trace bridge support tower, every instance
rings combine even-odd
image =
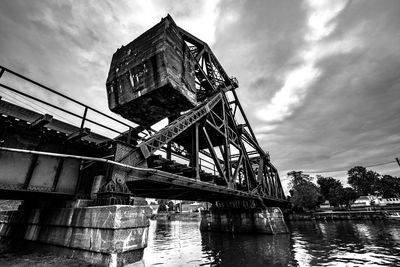
[[[210,210],[202,211],[202,215],[200,229],[202,231],[226,232],[239,233],[275,234],[285,234],[289,232],[283,217],[282,210],[278,207],[266,207],[261,205],[257,205],[255,201],[231,201],[227,202],[218,202],[214,203]]]

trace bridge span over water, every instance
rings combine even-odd
[[[93,262],[107,262],[117,257],[117,264],[127,263],[127,251],[143,250],[147,241],[146,211],[132,203],[132,196],[165,199],[207,201],[213,203],[211,211],[203,213],[202,230],[273,233],[287,231],[279,208],[287,204],[277,170],[271,162],[269,154],[260,146],[237,96],[238,81],[227,74],[207,44],[177,26],[169,15],[162,21],[114,54],[106,84],[109,108],[123,118],[101,111],[3,66],[0,66],[0,198],[25,200],[24,205],[31,215],[12,215],[37,228],[24,231],[25,236],[18,238],[48,243],[84,253],[100,253]],[[75,244],[83,234],[69,235],[68,242],[64,239],[54,241],[51,236],[59,234],[54,225],[66,233],[78,229],[92,229],[86,236],[91,240],[88,245],[84,239]],[[13,223],[22,224],[11,220],[1,223],[2,237],[11,237]],[[122,248],[113,246],[121,241],[114,237],[115,231],[129,231],[120,235],[125,244]],[[54,208],[64,204],[63,209],[47,213],[42,208]],[[104,217],[105,212],[113,215],[116,222]],[[104,231],[111,231],[113,238],[105,237]],[[107,245],[96,245],[92,238]],[[47,214],[50,219],[42,219]],[[129,239],[126,235],[137,237]]]

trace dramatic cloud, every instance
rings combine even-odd
[[[320,171],[338,170],[327,174],[346,180],[346,170],[357,164],[366,166],[393,161],[395,156],[400,156],[400,129],[398,116],[400,108],[400,0],[333,1],[314,0],[252,1],[227,0],[215,1],[161,1],[3,1],[0,11],[0,64],[32,77],[86,103],[108,112],[105,91],[105,82],[112,55],[118,47],[129,42],[157,22],[169,12],[177,24],[210,44],[228,74],[238,78],[240,87],[237,91],[242,104],[263,148],[270,152],[273,163],[278,167],[281,177],[285,180],[287,171],[293,170]],[[399,167],[394,164],[372,167],[378,172],[399,175]],[[35,90],[21,86],[22,90],[35,94]],[[13,99],[22,103],[25,99]]]
[[[213,43],[215,39],[215,22],[218,13],[217,6],[219,1],[208,1],[203,3],[196,1],[164,1],[159,0],[151,1],[72,1],[67,0],[59,1],[24,1],[19,0],[4,2],[0,11],[0,64],[28,76],[65,94],[110,114],[105,93],[105,84],[112,56],[116,49],[126,44],[157,23],[170,12],[178,24],[189,29],[196,35],[208,42]],[[21,86],[18,82],[15,86],[26,93],[37,95],[42,98],[50,97],[35,88]],[[60,106],[68,105],[70,109],[83,113],[83,109],[52,96],[50,100]],[[5,99],[11,98],[20,104],[33,108],[32,102],[19,96],[11,96],[3,94]],[[79,121],[73,117],[50,110],[67,121],[79,125]],[[34,108],[42,112],[49,112],[47,108],[36,104]],[[10,78],[5,75],[4,79]]]
[[[387,162],[394,163],[372,168],[382,173],[399,174],[399,168],[394,162],[394,157],[399,155],[400,141],[398,115],[400,110],[400,73],[399,69],[400,37],[400,1],[320,1],[256,1],[242,2],[226,1],[221,4],[221,13],[236,14],[236,19],[232,22],[221,16],[217,30],[219,34],[215,47],[230,73],[237,76],[241,86],[238,91],[251,122],[264,148],[270,151],[283,179],[289,170],[341,170],[337,172],[320,174],[332,175],[346,182],[346,170],[357,164],[366,166]]]

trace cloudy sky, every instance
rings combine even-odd
[[[128,43],[169,13],[178,25],[209,43],[214,52],[229,75],[237,77],[240,85],[237,93],[263,148],[269,151],[282,179],[286,185],[286,173],[291,170],[303,170],[309,172],[336,171],[322,174],[346,180],[346,171],[354,165],[369,166],[389,162],[393,163],[370,168],[379,172],[400,176],[400,167],[393,162],[400,153],[400,0],[333,1],[311,0],[275,1],[271,0],[247,1],[180,1],[176,0],[132,1],[54,1],[12,1],[0,0],[0,64],[35,79],[83,102],[103,110],[107,110],[105,83],[112,54],[122,45]],[[4,90],[0,89],[0,94],[7,99]]]

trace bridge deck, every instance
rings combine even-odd
[[[210,182],[206,182],[167,172],[156,169],[149,169],[145,171],[134,171],[130,173],[127,183],[130,189],[134,195],[153,198],[191,200],[202,201],[226,200],[243,199],[258,199],[262,198],[266,204],[277,205],[283,205],[287,202],[281,199],[265,196],[260,196],[257,192],[252,193],[233,189]],[[75,193],[69,192],[52,191],[51,187],[41,190],[39,186],[32,190],[28,188],[23,188],[23,184],[7,185],[2,186],[1,177],[0,180],[0,192],[3,198],[11,199],[60,198],[71,198],[75,197]],[[29,129],[29,125],[34,121],[39,118],[42,114],[22,107],[0,99],[0,113],[2,117],[0,124],[7,120],[18,121],[18,124],[10,124]],[[58,132],[66,136],[79,130],[79,128],[68,123],[54,119],[44,127],[53,132]],[[108,138],[95,133],[91,133],[81,139],[92,144],[98,144],[112,140]],[[18,169],[18,162],[15,162],[15,168]],[[36,135],[40,135],[39,131]]]
[[[11,117],[16,119],[22,121],[29,123],[29,124],[33,122],[37,119],[42,116],[42,114],[22,107],[0,99],[0,114],[4,117]],[[78,131],[80,128],[56,119],[52,119],[52,121],[46,125],[47,129],[55,131],[66,134],[66,135],[71,134]],[[111,140],[108,138],[95,133],[91,133],[81,139],[97,144]]]
[[[137,196],[142,196],[154,198],[173,199],[195,200],[200,201],[228,200],[241,199],[263,199],[265,203],[270,203],[276,205],[283,204],[287,202],[286,200],[278,199],[273,197],[261,196],[255,193],[250,193],[225,187],[211,183],[198,180],[154,169],[150,169],[146,171],[134,171],[129,176],[127,184],[131,191]]]

